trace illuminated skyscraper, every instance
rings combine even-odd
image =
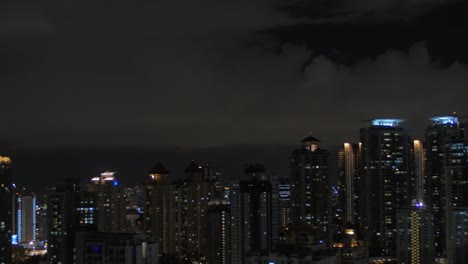
[[[17,231],[18,239],[20,243],[28,242],[36,240],[36,197],[34,193],[27,195],[18,195],[17,200],[18,207],[17,212],[18,217],[17,218]]]
[[[168,180],[169,172],[161,163],[157,163],[149,172],[149,181],[146,185],[146,193],[145,198],[146,202],[145,213],[145,226],[148,236],[158,243],[159,249],[159,254],[161,254],[161,261],[164,263],[170,263],[170,258],[176,257],[176,245],[175,241],[176,231],[176,225],[177,213],[175,205],[175,185],[170,184]]]
[[[340,209],[341,207],[344,222],[352,224],[359,223],[360,217],[359,213],[360,209],[360,183],[361,185],[360,176],[361,144],[355,144],[345,143],[339,152],[340,185],[339,191],[340,193]]]
[[[292,221],[296,229],[307,229],[311,231],[315,237],[325,240],[329,240],[330,210],[330,188],[328,176],[328,160],[329,152],[319,147],[319,140],[310,136],[301,141],[302,145],[300,149],[294,150],[291,156],[290,164],[291,172],[290,176],[291,188],[292,216]]]
[[[12,213],[12,203],[13,195],[12,190],[11,165],[11,161],[8,157],[4,157],[0,156],[0,264],[11,264],[11,258],[12,250],[11,246],[12,226],[12,222],[13,218]]]
[[[216,181],[205,172],[207,171],[203,166],[199,166],[194,160],[185,169],[186,177],[183,182],[179,187],[180,215],[180,229],[179,236],[181,240],[181,248],[180,252],[186,256],[182,256],[184,260],[196,261],[205,259],[208,254],[208,249],[206,247],[206,212],[209,200],[217,185]]]
[[[279,223],[278,223],[280,228],[285,227],[287,227],[291,222],[291,185],[289,179],[290,178],[280,178],[278,179],[277,188],[277,193],[279,201],[279,207],[278,205],[279,215]]]
[[[373,119],[370,127],[362,128],[360,134],[363,150],[364,171],[361,179],[365,181],[365,193],[366,218],[364,222],[367,226],[367,236],[369,243],[369,251],[371,257],[387,256],[392,257],[396,257],[396,244],[397,210],[409,205],[410,201],[408,196],[409,176],[410,172],[409,161],[411,145],[409,133],[398,124],[404,120],[392,119]]]
[[[449,263],[468,263],[468,195],[467,142],[465,138],[463,126],[459,122],[458,117],[455,115],[431,118],[431,125],[426,129],[427,159],[426,170],[428,185],[428,204],[432,209],[434,214],[435,246],[436,259],[444,259]]]
[[[96,207],[98,212],[97,217],[98,222],[97,225],[99,231],[104,232],[121,232],[125,231],[125,219],[126,215],[124,194],[122,189],[119,185],[118,181],[115,176],[115,172],[111,172],[105,171],[99,176],[91,179],[92,184],[89,191],[94,192],[97,197],[97,202]]]
[[[207,263],[214,264],[229,264],[231,260],[230,232],[231,215],[228,203],[224,196],[220,192],[216,192],[211,199],[209,203],[209,207],[206,214],[207,218],[206,232],[207,234],[207,249],[208,247]]]
[[[419,202],[427,201],[426,195],[427,179],[425,172],[425,151],[424,146],[422,142],[418,140],[413,140],[413,170],[411,184],[410,189],[412,194],[411,198],[415,199]]]
[[[424,149],[422,142],[418,140],[413,140],[413,153],[412,157],[413,163],[413,172],[410,177],[409,194],[410,199],[412,199],[411,206],[407,205],[397,210],[397,254],[398,262],[405,264],[434,263],[434,243],[433,220],[433,215],[431,209],[425,203],[426,199],[425,183],[426,179],[424,170],[425,166]]]

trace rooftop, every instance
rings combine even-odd
[[[440,116],[436,117],[433,117],[428,120],[431,120],[434,125],[454,125],[458,123],[458,117],[456,116]]]
[[[406,121],[403,119],[396,119],[386,118],[384,119],[375,119],[371,120],[372,126],[380,126],[395,127],[399,125],[399,123]]]
[[[301,139],[301,143],[310,142],[319,142],[321,141],[316,138],[312,136],[309,136],[307,137],[302,140]]]

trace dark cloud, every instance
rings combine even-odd
[[[306,17],[310,19],[310,22],[319,23],[353,22],[401,20],[411,20],[416,18],[444,5],[461,2],[458,0],[349,0],[345,1],[341,0],[317,0],[313,1],[307,0],[295,0],[293,1],[281,1],[277,3],[277,7],[288,12],[295,17]]]
[[[403,26],[392,29],[378,25],[333,25],[333,31],[326,25],[308,24],[310,19],[288,17],[287,13],[273,8],[278,3],[269,1],[140,1],[136,2],[114,1],[50,1],[46,3],[27,2],[7,12],[12,22],[2,28],[2,49],[0,54],[8,60],[8,67],[2,69],[2,106],[9,113],[1,118],[5,128],[0,131],[0,138],[16,147],[81,146],[183,146],[192,147],[258,143],[263,144],[281,144],[295,142],[309,130],[325,142],[336,144],[344,140],[356,139],[361,120],[377,116],[391,116],[407,118],[420,129],[429,115],[455,111],[468,112],[462,98],[466,98],[467,68],[451,58],[443,68],[433,62],[433,40],[424,41],[428,34],[412,35],[413,30]],[[370,9],[383,10],[379,7],[363,7],[336,2],[329,6],[317,5],[325,11],[342,10],[349,15]],[[299,23],[310,31],[297,30]],[[402,29],[403,38],[397,37],[398,30]],[[381,39],[378,46],[373,38]]]

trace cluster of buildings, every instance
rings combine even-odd
[[[40,195],[21,192],[11,182],[11,159],[0,156],[0,264],[12,264],[12,244],[28,246],[33,244],[47,251],[43,263],[170,263],[240,264],[261,263],[287,264],[442,263],[468,263],[468,144],[463,127],[456,115],[431,118],[424,139],[412,139],[409,131],[400,125],[403,119],[373,119],[370,125],[360,130],[360,142],[342,144],[336,158],[320,146],[320,141],[312,136],[305,137],[290,157],[290,174],[284,177],[268,173],[262,164],[249,164],[244,167],[244,176],[223,178],[217,168],[192,162],[185,168],[183,178],[173,176],[163,164],[156,163],[142,184],[134,187],[122,187],[113,172],[105,172],[85,183],[70,179]],[[338,178],[330,177],[329,161],[338,158]]]

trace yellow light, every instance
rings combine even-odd
[[[8,157],[4,157],[0,156],[0,163],[9,164],[11,163],[11,159]]]

